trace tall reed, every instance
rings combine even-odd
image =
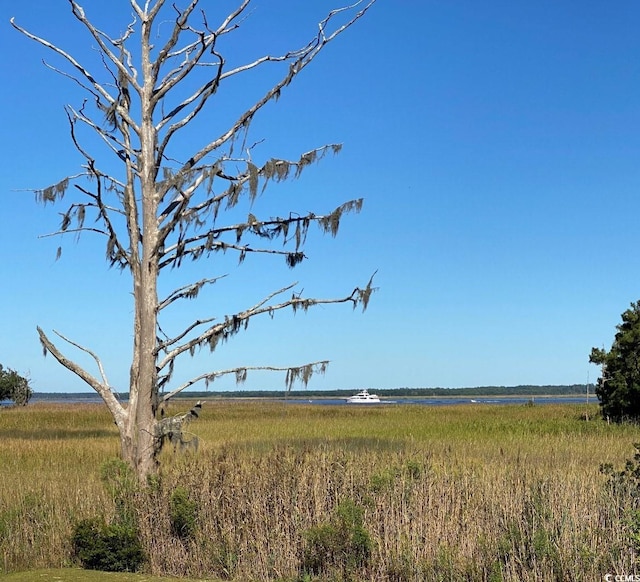
[[[161,475],[143,490],[132,493],[150,572],[236,580],[303,580],[303,560],[311,529],[330,523],[340,505],[347,500],[363,510],[363,526],[373,539],[371,557],[355,571],[335,570],[323,573],[329,579],[390,581],[437,580],[595,580],[607,573],[632,573],[636,563],[632,506],[613,496],[599,467],[603,462],[621,466],[633,453],[632,443],[640,438],[638,427],[606,425],[591,407],[589,421],[580,420],[585,407],[571,405],[517,406],[404,406],[367,408],[331,407],[263,402],[216,402],[206,405],[202,417],[189,427],[201,441],[197,454],[164,452]],[[100,466],[118,453],[117,432],[100,406],[36,405],[0,412],[0,460],[4,475],[0,488],[0,552],[4,571],[41,567],[59,567],[73,562],[69,542],[74,522],[86,517],[113,514],[113,503],[99,479]],[[188,498],[195,522],[188,535],[177,535],[173,516],[177,489]],[[173,413],[188,409],[189,404],[178,402]]]

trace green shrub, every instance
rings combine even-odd
[[[0,400],[13,400],[16,405],[21,406],[26,406],[32,395],[32,390],[27,379],[21,376],[16,371],[9,369],[5,369],[0,363]]]
[[[622,470],[616,471],[611,464],[600,465],[600,472],[608,476],[608,489],[618,510],[623,517],[623,521],[626,527],[629,544],[636,552],[640,552],[640,443],[634,443],[635,454],[632,459],[628,460]]]
[[[630,507],[636,509],[640,507],[640,443],[633,443],[635,451],[633,459],[627,460],[624,468],[617,472],[611,464],[604,464],[600,466],[600,472],[608,477],[608,486],[612,495],[622,503]]]
[[[419,462],[414,460],[408,460],[405,467],[407,474],[411,480],[416,481],[422,477],[424,469],[423,465]]]
[[[177,487],[172,494],[170,501],[169,514],[172,534],[183,540],[191,538],[195,531],[196,527],[197,503],[189,498],[189,493],[185,487]]]
[[[72,539],[72,543],[74,554],[85,569],[115,572],[136,572],[144,561],[142,546],[135,528],[121,523],[107,524],[99,518],[81,520],[75,527]]]
[[[112,523],[107,524],[102,516],[80,521],[73,529],[72,544],[74,555],[85,569],[115,572],[136,572],[144,561],[144,554],[138,533],[135,506],[137,482],[130,466],[120,459],[110,459],[101,465],[101,479],[114,502],[115,514]]]
[[[120,459],[114,458],[104,462],[101,467],[101,479],[114,502],[116,514],[116,521],[122,524],[130,527],[134,527],[136,523],[135,502],[135,497],[138,487],[137,481],[132,469],[127,463]]]
[[[373,494],[380,494],[389,491],[393,488],[394,482],[397,477],[397,471],[393,469],[386,469],[383,471],[372,475],[370,481],[370,488]]]
[[[319,574],[328,572],[336,569],[340,570],[345,577],[349,577],[354,570],[367,565],[370,559],[373,544],[370,535],[363,526],[363,510],[351,500],[346,500],[338,505],[330,522],[308,529],[305,534],[304,556],[302,562],[302,568],[305,573]]]

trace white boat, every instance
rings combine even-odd
[[[381,401],[379,397],[374,394],[370,394],[366,389],[357,393],[357,394],[346,399],[346,403],[363,404],[380,403]]]

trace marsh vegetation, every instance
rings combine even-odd
[[[618,471],[633,454],[640,430],[632,425],[610,425],[599,419],[595,405],[588,412],[584,405],[506,406],[459,405],[447,407],[402,406],[359,409],[250,401],[207,404],[200,419],[189,428],[200,437],[198,453],[163,451],[162,471],[143,491],[104,473],[120,449],[117,429],[102,406],[41,404],[0,410],[0,551],[2,572],[50,567],[55,568],[76,564],[71,541],[76,523],[98,517],[110,522],[124,506],[133,512],[145,556],[144,570],[157,574],[237,580],[391,580],[595,580],[607,573],[634,571],[640,536],[636,481],[631,467],[622,478]],[[170,414],[182,413],[189,407],[182,402]]]

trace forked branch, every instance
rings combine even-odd
[[[72,345],[91,355],[97,361],[103,380],[102,382],[96,378],[79,365],[66,357],[60,351],[49,339],[41,328],[37,326],[37,330],[45,355],[48,352],[63,366],[75,374],[94,389],[101,397],[112,413],[116,422],[122,422],[127,413],[116,397],[116,396],[107,382],[101,362],[93,352],[68,339],[56,332],[60,337]]]

